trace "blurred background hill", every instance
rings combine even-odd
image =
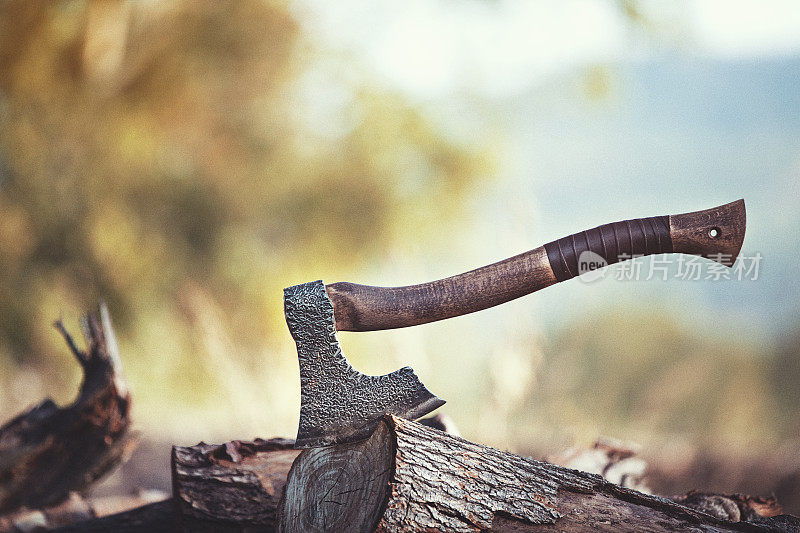
[[[436,2],[133,2],[109,0],[78,2],[3,2],[0,9],[0,413],[6,419],[47,395],[66,403],[80,375],[51,322],[62,316],[70,324],[101,297],[108,301],[118,332],[139,428],[149,441],[183,444],[295,433],[299,400],[296,355],[282,316],[282,287],[314,279],[397,286],[447,276],[513,255],[567,234],[617,219],[692,211],[745,197],[749,224],[742,254],[764,256],[758,276],[742,280],[681,280],[671,264],[667,280],[619,281],[613,272],[595,283],[572,281],[483,313],[405,330],[340,336],[349,359],[364,373],[384,373],[410,363],[432,390],[449,401],[444,408],[469,439],[538,455],[604,435],[641,443],[654,464],[716,460],[739,466],[767,459],[782,479],[753,480],[752,469],[719,474],[708,489],[774,491],[798,513],[800,485],[800,312],[795,261],[800,240],[800,9],[791,2],[502,1]]]

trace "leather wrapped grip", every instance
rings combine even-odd
[[[669,215],[629,220],[604,225],[568,236],[549,243],[544,246],[549,262],[557,281],[564,281],[587,271],[585,266],[581,266],[580,261],[598,261],[597,257],[582,255],[585,251],[592,252],[603,259],[606,264],[613,264],[623,260],[638,256],[673,252],[673,245],[670,233],[670,224]]]

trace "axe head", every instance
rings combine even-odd
[[[288,326],[297,346],[300,370],[301,392],[301,406],[296,448],[312,448],[359,440],[369,436],[384,415],[391,414],[412,420],[420,417],[446,403],[424,387],[410,366],[382,376],[367,376],[353,369],[346,359],[337,340],[333,305],[327,295],[322,280],[284,288],[284,309]]]

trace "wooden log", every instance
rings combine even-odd
[[[693,490],[686,494],[670,498],[678,502],[696,509],[702,510],[716,517],[736,521],[758,521],[762,517],[770,517],[782,515],[782,508],[775,497],[756,497],[740,494],[723,494],[709,493]]]
[[[189,447],[174,446],[172,452],[172,472],[174,496],[181,526],[184,531],[209,532],[275,531],[277,508],[290,467],[300,451],[293,449],[294,440],[285,439],[256,440],[251,442],[235,441],[216,446],[202,443]]]
[[[252,442],[234,441],[218,446],[203,444],[173,448],[174,499],[154,505],[149,505],[120,514],[87,521],[59,531],[106,531],[143,532],[148,531],[243,532],[274,531],[276,510],[291,465],[299,453],[288,439],[258,440]],[[697,531],[731,531],[725,521],[713,522],[714,516],[705,517],[711,525],[696,518],[705,512],[727,521],[750,520],[750,524],[739,524],[740,530],[765,531],[791,531],[798,525],[794,517],[780,516],[765,522],[762,517],[781,513],[775,500],[693,492],[677,498],[689,509],[659,498],[652,499],[617,486],[606,490],[596,488],[598,477],[561,468],[556,475],[548,470],[557,467],[537,462],[536,475],[549,477],[535,478],[532,482],[557,487],[557,504],[579,514],[594,514],[606,530],[639,530],[642,521],[651,520],[656,511],[691,519],[677,519],[678,528],[688,527]],[[338,467],[329,463],[319,470],[328,480],[314,482],[334,488],[319,505],[307,506],[305,520],[321,520],[326,531],[371,530],[369,516],[385,513],[392,488],[397,452],[392,456],[383,452],[386,445],[395,446],[396,433],[383,423],[378,434],[366,441],[337,447]],[[460,474],[474,481],[463,483],[461,490],[468,491],[479,478],[481,455],[488,450],[503,457],[503,453],[459,440],[431,446],[433,450],[445,446],[460,457],[461,463],[472,461],[473,471]],[[534,526],[503,511],[491,512],[491,528],[500,531],[530,531]],[[595,528],[568,515],[534,527],[545,531],[567,529],[580,531]],[[356,502],[343,517],[331,512],[332,501],[340,499],[343,493]],[[526,469],[514,465],[530,463],[529,459],[513,456],[515,462],[505,469],[516,471],[517,483],[531,483],[522,475]],[[438,501],[435,490],[444,490],[442,498],[453,492],[434,483],[427,488],[430,501]],[[438,476],[452,476],[437,464],[427,470],[438,474],[427,476],[435,482]],[[426,430],[425,439],[433,443],[441,440],[440,434]],[[525,505],[523,496],[536,497],[535,492],[517,494],[518,505]],[[558,480],[564,476],[581,480],[576,491],[574,479],[565,485]],[[643,531],[665,531],[664,518],[657,526]],[[505,481],[504,490],[514,491],[514,484]],[[442,421],[428,420],[428,424],[437,425]],[[491,461],[485,467],[497,470]],[[383,531],[395,527],[386,523]],[[491,506],[491,490],[490,495],[485,501]],[[703,512],[692,515],[692,508]]]
[[[269,440],[241,441],[235,440],[222,445],[210,445],[203,443],[189,447],[174,446],[172,452],[172,474],[175,500],[183,530],[202,531],[273,531],[277,525],[277,508],[291,465],[301,451],[293,449],[294,440],[274,438]],[[438,414],[419,421],[426,425],[451,432],[456,431],[455,426],[448,417]]]
[[[409,421],[390,416],[384,419],[370,438],[364,441],[330,447],[304,450],[295,461],[290,471],[280,506],[278,531],[287,532],[344,531],[412,532],[419,531],[473,532],[486,530],[514,532],[543,531],[628,531],[651,532],[678,531],[799,531],[800,525],[797,518],[786,515],[768,518],[758,517],[748,522],[723,519],[674,501],[617,486],[598,476],[526,458],[470,442]]]
[[[294,440],[274,438],[267,440],[241,441],[235,440],[222,445],[199,444],[188,447],[173,445],[171,459],[173,486],[173,498],[167,501],[147,505],[121,513],[79,523],[58,531],[65,533],[73,531],[115,531],[119,532],[178,531],[231,533],[236,532],[271,532],[275,530],[277,507],[291,464],[301,451],[293,449]]]
[[[600,475],[607,480],[624,487],[647,493],[652,493],[646,482],[647,464],[643,459],[637,456],[638,446],[606,438],[600,438],[590,448],[571,448],[561,453],[545,457],[547,462],[566,467]]]
[[[127,384],[123,376],[116,340],[107,308],[101,303],[99,313],[89,313],[82,322],[88,351],[80,351],[60,321],[55,324],[83,369],[83,379],[76,400],[67,407],[59,408],[52,400],[48,399],[0,427],[0,516],[24,506],[33,509],[55,505],[67,498],[71,491],[82,491],[119,464],[130,451],[134,443],[128,432],[130,425],[130,397]]]
[[[148,528],[141,531],[151,531],[155,516],[151,511],[150,504],[163,502],[169,496],[159,491],[141,491],[136,493],[122,496],[109,496],[87,499],[76,493],[71,493],[69,498],[54,506],[35,509],[21,508],[0,517],[0,533],[15,533],[45,530],[49,531],[58,528],[77,529],[95,527],[95,531],[102,531],[98,524],[107,524],[111,521],[104,520],[106,516],[121,515],[116,518],[117,532],[121,529],[126,531],[140,523],[146,523]],[[174,529],[174,518],[170,509],[169,518],[169,527]],[[125,513],[143,508],[130,516]]]
[[[175,506],[172,498],[159,502],[151,503],[131,510],[91,520],[76,523],[53,530],[54,533],[98,533],[111,531],[115,533],[172,533],[179,531],[175,514]]]

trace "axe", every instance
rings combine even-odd
[[[336,335],[336,331],[368,331],[406,327],[463,315],[501,304],[581,274],[582,256],[599,257],[605,265],[634,257],[662,253],[681,253],[705,257],[731,267],[739,254],[745,233],[745,204],[741,200],[703,211],[630,220],[604,225],[563,238],[505,260],[445,279],[407,287],[373,287],[344,282],[325,285],[320,280],[284,289],[284,310],[289,330],[296,343],[300,365],[301,397],[300,419],[295,448],[320,447],[367,438],[384,415],[390,414],[414,420],[446,403],[424,387],[410,366],[382,376],[367,376],[353,369],[343,354]]]

